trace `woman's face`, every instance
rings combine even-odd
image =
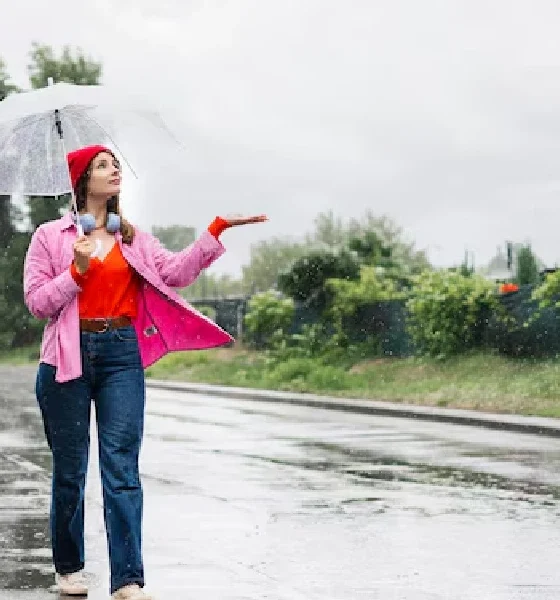
[[[103,196],[109,198],[119,194],[121,183],[121,169],[118,160],[109,153],[103,152],[94,157],[91,165],[88,186],[88,194],[92,196]]]

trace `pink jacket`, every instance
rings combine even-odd
[[[206,230],[192,246],[178,253],[167,251],[156,238],[150,234],[137,230],[132,245],[123,244],[120,233],[116,233],[116,239],[127,261],[143,278],[138,300],[138,313],[134,323],[138,338],[141,358],[144,369],[172,351],[210,348],[228,343],[234,339],[209,319],[190,306],[173,288],[185,287],[195,281],[201,271],[223,254],[225,248]],[[82,373],[81,362],[78,301],[79,287],[70,274],[76,230],[71,214],[69,213],[60,219],[43,224],[34,233],[26,255],[24,267],[24,296],[27,307],[35,317],[48,320],[43,335],[40,360],[56,367],[56,380],[61,383],[80,377]]]

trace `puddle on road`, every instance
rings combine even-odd
[[[443,491],[466,497],[471,493],[489,491],[498,496],[502,493],[505,499],[543,507],[555,507],[560,505],[560,486],[525,479],[509,477],[488,471],[482,471],[470,468],[438,465],[367,451],[358,451],[343,445],[328,443],[295,441],[297,446],[307,455],[301,459],[296,456],[280,457],[249,454],[243,454],[246,458],[277,466],[292,467],[299,470],[328,474],[345,479],[348,492],[348,498],[337,498],[336,505],[346,505],[362,503],[381,503],[388,500],[380,496],[355,494],[355,486],[362,488],[398,488],[409,484],[429,488],[439,488]],[[312,478],[292,478],[291,487],[318,493],[326,500],[329,493],[324,484],[317,486]],[[314,506],[325,509],[329,504],[320,500]],[[279,486],[287,484],[283,478]],[[308,502],[304,502],[307,507],[313,506]]]
[[[27,449],[22,453],[20,448],[5,449],[0,456],[0,572],[2,576],[0,583],[0,590],[17,590],[48,589],[53,580],[53,574],[50,546],[47,538],[50,497],[50,476],[38,464],[44,462],[44,449],[33,450]]]

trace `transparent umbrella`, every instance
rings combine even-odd
[[[136,99],[119,94],[118,100],[113,92],[103,86],[81,86],[50,81],[48,87],[9,96],[0,103],[0,195],[20,195],[57,196],[70,193],[72,197],[73,207],[77,211],[69,174],[66,156],[69,151],[92,144],[110,145],[135,176],[132,166],[120,149],[119,126],[125,121],[134,128],[135,136],[145,135],[148,139],[154,132],[163,133],[174,146],[181,145],[156,111],[144,109]]]

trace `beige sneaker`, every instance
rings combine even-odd
[[[56,580],[59,593],[64,596],[87,596],[88,592],[88,588],[84,572],[83,570],[71,574],[65,575],[56,574]]]
[[[114,600],[155,600],[152,596],[145,593],[140,586],[136,584],[132,584],[123,587],[113,593],[111,597]]]

